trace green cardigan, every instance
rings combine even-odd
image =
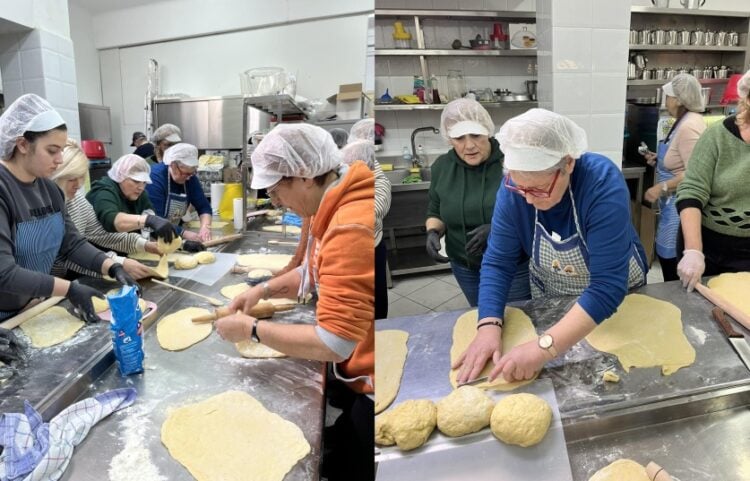
[[[468,240],[467,233],[481,225],[491,223],[496,196],[503,178],[502,165],[503,155],[496,140],[490,137],[491,150],[489,159],[478,166],[470,166],[460,159],[454,149],[436,159],[432,167],[427,216],[440,219],[446,226],[445,238],[447,255],[451,260],[470,268],[478,270],[481,264],[481,256],[471,256],[466,253],[465,246]]]
[[[91,189],[86,196],[87,199],[94,208],[97,217],[104,229],[110,232],[116,232],[114,221],[117,214],[121,212],[128,214],[134,214],[139,215],[145,210],[149,209],[153,210],[153,207],[145,190],[136,201],[131,201],[124,197],[120,188],[119,184],[110,178],[106,176],[97,180],[91,185]]]

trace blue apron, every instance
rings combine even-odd
[[[535,213],[535,226],[531,260],[529,264],[531,295],[533,299],[544,296],[581,295],[590,284],[589,257],[588,248],[582,234],[571,187],[569,186],[568,191],[571,202],[575,225],[576,233],[565,239],[561,239],[559,235],[554,232],[550,234],[539,221],[537,209]],[[645,284],[645,264],[638,252],[636,246],[632,246],[633,251],[629,261],[628,272],[628,289]]]
[[[167,184],[168,188],[164,208],[165,218],[175,225],[179,225],[182,218],[186,213],[189,205],[186,192],[182,194],[171,192],[171,183],[172,181],[168,170],[167,172]]]
[[[658,199],[659,213],[659,218],[655,238],[656,252],[658,256],[667,259],[671,259],[676,258],[676,242],[677,234],[680,224],[680,220],[676,208],[676,196],[674,193],[670,195],[663,195]],[[673,173],[665,167],[664,160],[672,140],[670,135],[659,143],[657,150],[657,163],[656,167],[657,183],[665,182],[675,177]],[[676,124],[672,131],[673,134],[679,126]]]
[[[45,217],[23,222],[16,225],[16,231],[14,251],[14,257],[18,266],[33,271],[45,273],[50,273],[55,260],[57,258],[65,231],[65,225],[62,213],[58,212]],[[0,311],[0,321],[14,315],[19,311]]]

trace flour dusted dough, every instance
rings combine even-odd
[[[529,317],[519,309],[511,307],[505,307],[504,326],[502,332],[502,344],[503,354],[508,352],[515,346],[536,339],[537,334]],[[468,347],[476,334],[476,326],[478,318],[478,313],[476,309],[467,312],[459,317],[454,327],[453,334],[453,343],[450,353],[452,366]],[[476,385],[478,388],[508,391],[530,383],[536,378],[536,374],[533,379],[513,382],[508,382],[500,376],[492,383],[486,382]],[[490,360],[477,377],[488,376],[494,365]],[[450,381],[453,388],[457,387],[456,378],[459,370],[450,370]]]
[[[210,335],[212,330],[212,323],[195,324],[191,320],[192,318],[210,313],[207,309],[191,307],[177,311],[160,319],[157,325],[157,338],[161,347],[166,350],[176,351],[184,349],[204,339]]]
[[[203,251],[195,254],[193,256],[199,264],[208,264],[216,262],[216,255],[212,252],[207,251]]]
[[[103,299],[96,297],[92,296],[91,300],[94,308],[94,311],[98,314],[104,312],[110,308],[107,298]]]
[[[177,258],[174,264],[173,268],[180,270],[187,270],[195,268],[198,264],[198,260],[193,256],[189,256],[185,255]]]
[[[259,281],[266,278],[270,277],[274,274],[270,270],[266,269],[254,269],[248,272],[248,278],[253,281]]]
[[[220,291],[221,295],[229,299],[233,299],[237,296],[251,288],[247,283],[243,282],[242,283],[236,284],[231,285],[223,287]]]
[[[741,272],[737,273],[725,273],[713,278],[708,281],[708,287],[715,291],[722,297],[746,314],[750,316],[750,296],[747,294],[750,293],[750,273],[746,272]]]
[[[384,330],[375,332],[375,402],[374,413],[379,413],[389,406],[398,393],[407,353],[407,345],[408,333],[401,330]]]
[[[615,314],[603,322],[585,338],[595,349],[616,355],[620,363],[627,373],[631,367],[648,367],[661,366],[662,374],[669,375],[681,368],[692,364],[695,360],[695,351],[688,341],[684,333],[679,309],[673,304],[640,294],[627,295]]]
[[[65,341],[70,338],[79,330],[84,326],[84,322],[70,314],[65,308],[59,306],[55,306],[46,310],[21,324],[20,328],[31,340],[33,347],[39,348],[43,348],[55,345]]]
[[[157,238],[157,247],[159,251],[163,254],[169,254],[179,249],[182,245],[182,241],[181,237],[174,237],[171,243],[167,243],[163,238]]]
[[[550,406],[541,398],[532,394],[522,393],[507,396],[497,403],[491,414],[491,430],[496,437],[505,443],[528,447],[539,443],[547,433],[552,419],[552,412]]]
[[[197,403],[184,406],[170,412],[161,429],[161,439],[172,457],[185,466],[198,481],[245,481],[250,479],[254,481],[282,481],[295,464],[310,452],[310,446],[298,426],[269,411],[256,399],[244,392],[228,391]]]
[[[283,225],[271,225],[269,226],[262,226],[262,230],[266,232],[270,232],[281,233]],[[301,228],[296,226],[288,225],[286,227],[286,233],[292,235],[301,235]]]
[[[286,357],[286,354],[277,351],[263,344],[247,340],[235,344],[235,347],[242,357],[249,358],[267,358]]]
[[[272,273],[276,273],[285,267],[289,263],[293,256],[292,255],[276,254],[247,254],[243,255],[238,255],[236,262],[241,265],[253,268],[264,269],[270,270]]]
[[[400,449],[404,451],[414,449],[424,444],[436,426],[437,407],[431,400],[408,400],[385,412],[375,418],[375,440],[378,444],[385,445],[397,444]]]
[[[491,416],[495,403],[487,396],[483,390],[474,386],[467,385],[456,389],[437,403],[437,427],[443,433],[449,436],[461,436],[478,431],[489,425]]]
[[[628,459],[618,459],[609,465],[596,472],[588,481],[650,481],[645,468],[635,461]]]

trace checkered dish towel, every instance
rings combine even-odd
[[[13,413],[0,415],[0,445],[5,448],[0,456],[0,481],[55,481],[62,477],[73,453],[74,447],[81,443],[88,433],[91,427],[114,411],[130,406],[136,399],[136,390],[132,388],[125,388],[112,390],[94,397],[80,401],[70,406],[57,415],[48,423],[43,423],[40,414],[25,400],[25,414]]]

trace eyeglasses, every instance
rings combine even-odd
[[[275,191],[287,177],[282,177],[278,182],[267,188],[266,187],[266,192],[268,196],[276,195],[275,194],[274,190]]]
[[[554,177],[551,185],[548,190],[544,190],[532,188],[524,189],[511,184],[510,174],[506,175],[505,182],[505,187],[511,191],[523,196],[530,195],[537,198],[549,198],[555,186],[561,170],[557,170]]]
[[[183,170],[180,166],[179,163],[175,162],[175,167],[182,176],[191,177],[196,174],[196,170],[188,171]]]

